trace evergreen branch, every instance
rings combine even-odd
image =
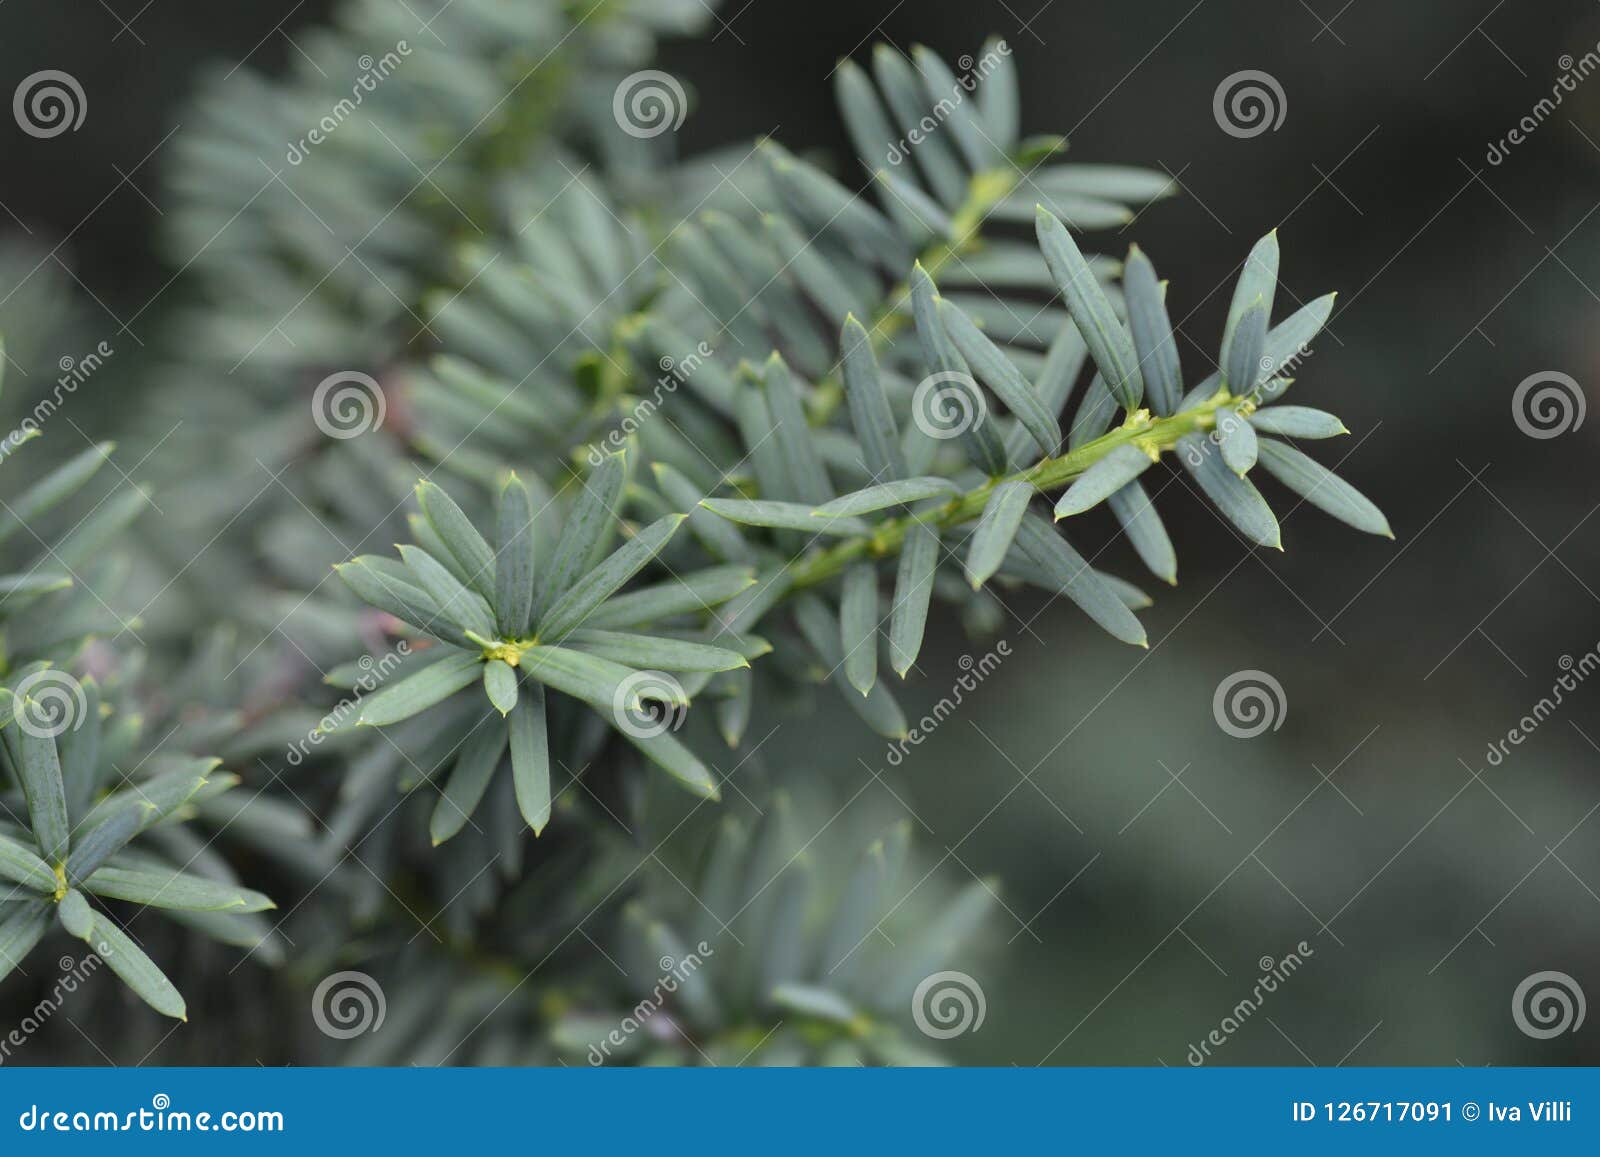
[[[944,530],[979,518],[995,489],[1008,482],[1022,482],[1043,494],[1066,486],[1119,446],[1134,445],[1154,458],[1174,450],[1181,436],[1214,428],[1217,410],[1232,401],[1224,390],[1208,401],[1167,417],[1153,418],[1147,410],[1138,411],[1117,428],[1060,456],[1046,457],[1028,469],[992,479],[931,510],[889,519],[877,525],[872,534],[846,539],[794,563],[788,569],[791,591],[817,586],[840,574],[850,562],[864,558],[878,559],[892,556],[902,548],[907,533],[914,524],[927,523]]]
[[[950,237],[933,240],[919,253],[915,263],[935,280],[949,263],[983,247],[982,226],[989,212],[1015,190],[1020,181],[1019,170],[1008,170],[985,170],[974,173],[970,179],[966,196],[951,218]],[[910,321],[911,284],[906,278],[892,289],[866,328],[874,352],[879,354]],[[825,424],[845,399],[842,381],[836,372],[817,383],[809,409],[817,425]]]

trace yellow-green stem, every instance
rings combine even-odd
[[[1231,399],[1224,391],[1216,396],[1192,408],[1167,417],[1152,418],[1142,410],[1116,429],[1061,455],[1046,458],[1026,470],[996,478],[933,509],[892,519],[879,524],[872,535],[846,539],[796,561],[789,566],[790,590],[816,586],[839,574],[853,560],[888,556],[898,552],[912,523],[932,523],[943,529],[979,518],[994,488],[1008,481],[1025,481],[1040,493],[1061,489],[1118,446],[1131,443],[1157,453],[1171,451],[1182,435],[1211,429],[1215,423],[1215,411]]]
[[[1014,190],[1018,177],[1017,171],[1009,169],[978,172],[971,179],[966,199],[951,218],[950,239],[940,239],[921,252],[916,260],[934,280],[949,262],[982,247],[981,224],[991,209]],[[885,304],[873,315],[867,327],[870,342],[876,353],[909,322],[909,282],[901,282],[889,294]],[[824,424],[844,400],[842,382],[831,376],[818,381],[810,403],[811,418],[816,425]]]

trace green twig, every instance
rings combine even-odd
[[[1181,436],[1213,428],[1217,408],[1231,401],[1224,391],[1216,396],[1188,410],[1164,418],[1153,418],[1141,409],[1116,429],[1061,455],[1046,458],[1026,470],[996,478],[933,509],[892,519],[879,524],[872,535],[847,539],[795,561],[789,566],[790,590],[816,586],[841,573],[850,562],[863,558],[880,558],[898,552],[912,523],[933,523],[943,530],[979,518],[993,490],[1006,481],[1025,481],[1041,493],[1065,487],[1117,446],[1132,443],[1154,453],[1172,451]]]

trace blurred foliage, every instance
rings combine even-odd
[[[931,740],[890,759],[835,695],[808,697],[814,670],[778,671],[785,695],[752,705],[731,811],[769,807],[779,783],[806,799],[804,837],[846,802],[880,817],[827,833],[806,927],[819,930],[843,872],[891,819],[913,818],[912,920],[932,921],[969,873],[1006,881],[968,965],[990,996],[984,1030],[936,1047],[961,1061],[1176,1064],[1248,994],[1262,963],[1310,943],[1309,963],[1217,1055],[1217,1063],[1544,1063],[1595,1059],[1578,1035],[1537,1042],[1515,1030],[1510,994],[1528,973],[1561,968],[1594,990],[1594,748],[1586,688],[1503,767],[1485,768],[1482,753],[1549,691],[1558,662],[1595,646],[1593,477],[1582,465],[1592,423],[1550,443],[1524,438],[1510,419],[1511,389],[1536,370],[1592,371],[1595,98],[1583,91],[1501,167],[1478,158],[1546,89],[1558,55],[1594,45],[1593,14],[1557,4],[1548,22],[1489,21],[1486,44],[1451,5],[1339,14],[1329,32],[1307,13],[1236,4],[1186,18],[1180,3],[1141,16],[1093,4],[1014,30],[1026,130],[1071,130],[1073,155],[1143,162],[1177,174],[1181,195],[1140,213],[1137,236],[1167,272],[1183,361],[1208,367],[1245,240],[1276,226],[1296,259],[1281,291],[1292,308],[1330,284],[1344,289],[1327,336],[1296,375],[1333,396],[1356,438],[1342,469],[1383,499],[1400,544],[1354,544],[1296,513],[1282,519],[1289,556],[1250,557],[1175,475],[1158,490],[1187,583],[1144,614],[1152,651],[1129,654],[1016,585],[968,624],[998,631],[1014,652]],[[624,350],[614,339],[660,287],[601,301],[599,341],[569,333],[596,301],[555,301],[502,334],[465,311],[506,308],[492,256],[509,244],[524,262],[582,234],[580,190],[599,189],[630,231],[653,239],[696,204],[737,217],[774,194],[735,180],[745,147],[678,165],[671,150],[768,132],[840,157],[852,146],[816,81],[885,14],[856,5],[827,19],[606,4],[605,19],[456,1],[431,39],[298,166],[283,154],[414,21],[389,5],[353,6],[282,52],[284,79],[216,71],[171,144],[162,272],[143,266],[111,310],[142,315],[89,385],[106,406],[66,412],[90,436],[116,429],[132,449],[117,456],[160,504],[127,545],[150,658],[136,698],[172,751],[221,755],[270,809],[247,822],[199,813],[246,881],[280,898],[295,947],[285,968],[147,943],[190,999],[190,1026],[169,1037],[103,982],[66,1013],[82,1028],[114,1017],[130,1059],[544,1062],[579,1059],[655,987],[662,928],[694,948],[696,853],[732,838],[573,714],[551,721],[572,782],[537,845],[523,832],[509,775],[487,785],[485,823],[432,850],[433,777],[453,767],[447,727],[424,723],[388,743],[337,733],[285,761],[342,693],[316,685],[356,655],[381,662],[395,625],[334,591],[328,564],[418,539],[404,506],[417,470],[469,435],[446,482],[479,525],[491,525],[485,486],[506,463],[559,494],[573,476],[547,455],[603,435],[626,409],[603,351],[631,370],[699,347]],[[772,1061],[891,1059],[790,960],[782,1013],[749,1005],[745,976],[774,977],[772,941],[734,928],[745,944],[707,957],[720,1008],[683,1006],[625,1060],[743,1060],[758,1042]],[[0,322],[31,390],[110,330],[103,303],[85,302],[36,237],[16,257]],[[436,346],[490,369],[473,396],[520,382],[532,359],[608,407],[516,413],[500,440],[450,401]],[[642,142],[609,131],[615,83],[651,60],[655,33],[707,32],[667,46],[662,66],[697,85],[685,132]],[[389,995],[389,1030],[348,1047],[317,1032],[306,1008],[319,981],[341,967],[367,970]],[[1218,135],[1208,98],[1224,74],[1263,63],[1287,84],[1287,128],[1249,141]],[[353,369],[382,384],[390,438],[329,442],[311,420],[317,382]],[[1212,694],[1232,671],[1271,671],[1287,692],[1282,727],[1247,741],[1217,729]],[[898,693],[913,724],[967,671],[956,604],[934,599],[917,683]],[[671,252],[733,371],[764,338],[720,336],[766,303],[710,297],[722,276]],[[880,36],[968,46],[1014,17],[952,9],[889,14]],[[1087,513],[1073,538],[1096,567],[1137,567],[1103,512]],[[61,1020],[42,1031],[26,1060],[101,1059]],[[515,79],[553,46],[564,65],[524,90]],[[901,1042],[922,1045],[900,993],[886,1010]],[[84,446],[70,429],[30,449],[58,461]],[[805,645],[799,624],[772,633],[769,664]],[[720,743],[698,711],[683,735],[702,752]],[[1179,29],[1146,71],[1135,71],[1157,29]],[[555,239],[518,233],[548,205]],[[659,472],[633,475],[642,518]],[[1070,41],[1070,70],[1035,66]],[[38,998],[10,980],[19,1010]]]

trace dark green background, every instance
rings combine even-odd
[[[777,132],[791,145],[843,152],[826,77],[840,55],[862,55],[873,38],[928,43],[952,60],[996,32],[1017,52],[1028,131],[1068,131],[1076,158],[1168,167],[1187,190],[1101,246],[1119,251],[1134,235],[1168,276],[1187,369],[1200,373],[1220,331],[1231,275],[1258,234],[1280,227],[1286,298],[1340,290],[1339,308],[1290,399],[1336,410],[1354,432],[1329,460],[1386,509],[1399,541],[1367,540],[1304,508],[1285,521],[1286,555],[1245,549],[1174,475],[1165,507],[1184,581],[1149,610],[1150,652],[1123,649],[1062,608],[1020,598],[1005,631],[1014,656],[898,770],[849,717],[783,721],[770,753],[798,781],[820,777],[918,819],[922,843],[954,873],[1001,877],[1004,901],[977,974],[989,1001],[984,1028],[956,1043],[963,1059],[988,1063],[1184,1063],[1185,1052],[1251,991],[1260,957],[1280,958],[1305,939],[1315,955],[1216,1056],[1220,1063],[1546,1064],[1600,1061],[1600,1023],[1550,1040],[1529,1039],[1511,1021],[1511,992],[1531,972],[1560,969],[1600,999],[1600,687],[1585,686],[1500,767],[1486,767],[1484,751],[1551,689],[1560,661],[1600,645],[1600,477],[1594,467],[1600,416],[1551,441],[1527,438],[1512,420],[1512,390],[1531,373],[1564,371],[1591,393],[1600,371],[1600,79],[1591,78],[1498,167],[1484,152],[1551,90],[1564,53],[1580,57],[1600,40],[1600,10],[1578,0],[1495,6],[1489,0],[1176,2],[730,3],[715,37],[672,47],[662,65],[690,84],[698,105],[681,134],[690,150]],[[80,279],[88,334],[117,335],[118,368],[79,411],[86,430],[114,430],[138,404],[138,343],[157,324],[173,265],[155,255],[166,209],[164,145],[201,66],[281,68],[326,4],[10,0],[0,11],[0,90],[43,66],[72,71],[91,93],[83,131],[37,142],[0,116],[0,235]],[[1247,667],[1272,672],[1288,698],[1281,729],[1250,741],[1224,735],[1211,716],[1218,681]],[[1210,106],[1218,82],[1242,68],[1272,72],[1287,93],[1280,130],[1243,141],[1220,132]],[[957,678],[962,653],[982,654],[949,623],[908,700],[936,700]],[[1101,564],[1137,578],[1130,550],[1116,543]]]

